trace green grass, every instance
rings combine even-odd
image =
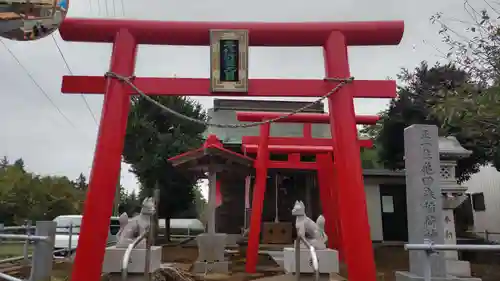
[[[1,243],[0,246],[0,259],[10,258],[11,257],[22,256],[23,254],[24,248],[24,244],[20,243]],[[28,254],[31,254],[33,250],[33,246],[29,244],[28,249]]]

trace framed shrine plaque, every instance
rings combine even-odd
[[[211,92],[248,92],[248,53],[249,47],[248,30],[210,30],[211,66]]]

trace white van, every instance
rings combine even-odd
[[[55,251],[60,250],[54,254],[54,258],[60,258],[68,256],[68,250],[70,246],[72,255],[74,253],[78,244],[78,240],[79,236],[81,223],[82,219],[82,215],[62,215],[57,217],[52,221],[56,222],[56,231],[54,249]],[[109,228],[107,244],[115,243],[117,239],[116,233],[117,234],[120,228],[119,217],[111,217],[110,228]],[[69,244],[70,238],[70,227],[71,229],[71,245]]]
[[[205,232],[205,228],[202,222],[198,219],[190,219],[177,218],[173,219],[170,219],[170,229],[171,235],[192,236],[196,236],[204,232]],[[158,223],[160,229],[165,229],[165,219],[159,219]]]

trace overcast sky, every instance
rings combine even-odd
[[[71,0],[69,4],[69,17],[97,17],[184,21],[332,21],[405,20],[405,33],[400,46],[350,48],[349,52],[352,75],[359,79],[382,79],[395,76],[402,67],[413,68],[423,59],[433,63],[441,59],[435,48],[445,50],[437,33],[438,27],[429,23],[429,17],[437,12],[444,12],[448,18],[469,19],[461,0],[311,0],[307,1],[289,0],[255,0],[251,1],[233,0]],[[22,157],[28,170],[39,174],[64,175],[74,180],[82,171],[88,177],[92,161],[97,131],[97,127],[81,96],[60,94],[61,76],[69,72],[51,36],[34,42],[18,42],[2,39],[50,98],[70,121],[65,120],[4,46],[0,44],[0,74],[1,80],[0,121],[0,155],[7,155],[11,160]],[[252,48],[250,54],[250,77],[303,78],[321,78],[325,75],[321,48]],[[137,76],[148,76],[209,77],[209,52],[208,47],[140,46],[136,70]],[[72,72],[81,75],[103,75],[108,69],[111,44],[97,44],[64,42],[56,31],[53,36],[59,44]],[[356,113],[374,114],[384,109],[388,101],[374,100],[356,101]],[[93,114],[99,119],[103,98],[100,94],[86,97]],[[129,167],[123,164],[121,183],[129,190],[137,188],[135,177],[127,171]],[[469,0],[477,8],[485,7],[485,0]],[[199,98],[204,107],[211,107],[211,98]]]

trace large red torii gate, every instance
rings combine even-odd
[[[405,25],[402,21],[333,23],[329,22],[301,23],[245,23],[223,22],[170,22],[108,19],[84,19],[66,18],[60,29],[61,37],[67,41],[113,43],[110,67],[110,72],[126,77],[134,75],[137,44],[182,45],[209,45],[210,29],[244,29],[249,31],[249,42],[251,46],[321,46],[324,50],[326,76],[347,79],[350,75],[346,46],[375,45],[398,45],[402,37]],[[84,93],[105,94],[98,137],[85,205],[77,253],[73,267],[72,281],[97,281],[100,277],[106,242],[119,171],[131,94],[136,94],[131,87],[111,76],[64,76],[62,86],[62,93]],[[346,210],[365,209],[365,200],[362,193],[363,187],[354,115],[353,97],[381,98],[392,98],[396,91],[395,81],[369,81],[357,80],[343,87],[328,98],[332,134],[336,140],[333,144],[339,185],[347,187],[339,194],[345,202]],[[248,93],[211,93],[209,79],[177,78],[155,78],[150,77],[132,79],[136,86],[148,95],[221,96],[315,97],[322,96],[341,82],[318,79],[250,79]],[[347,222],[342,226],[344,233],[361,233],[357,235],[344,237],[344,242],[350,281],[375,281],[376,277],[370,238],[367,228],[367,217],[358,217]]]

